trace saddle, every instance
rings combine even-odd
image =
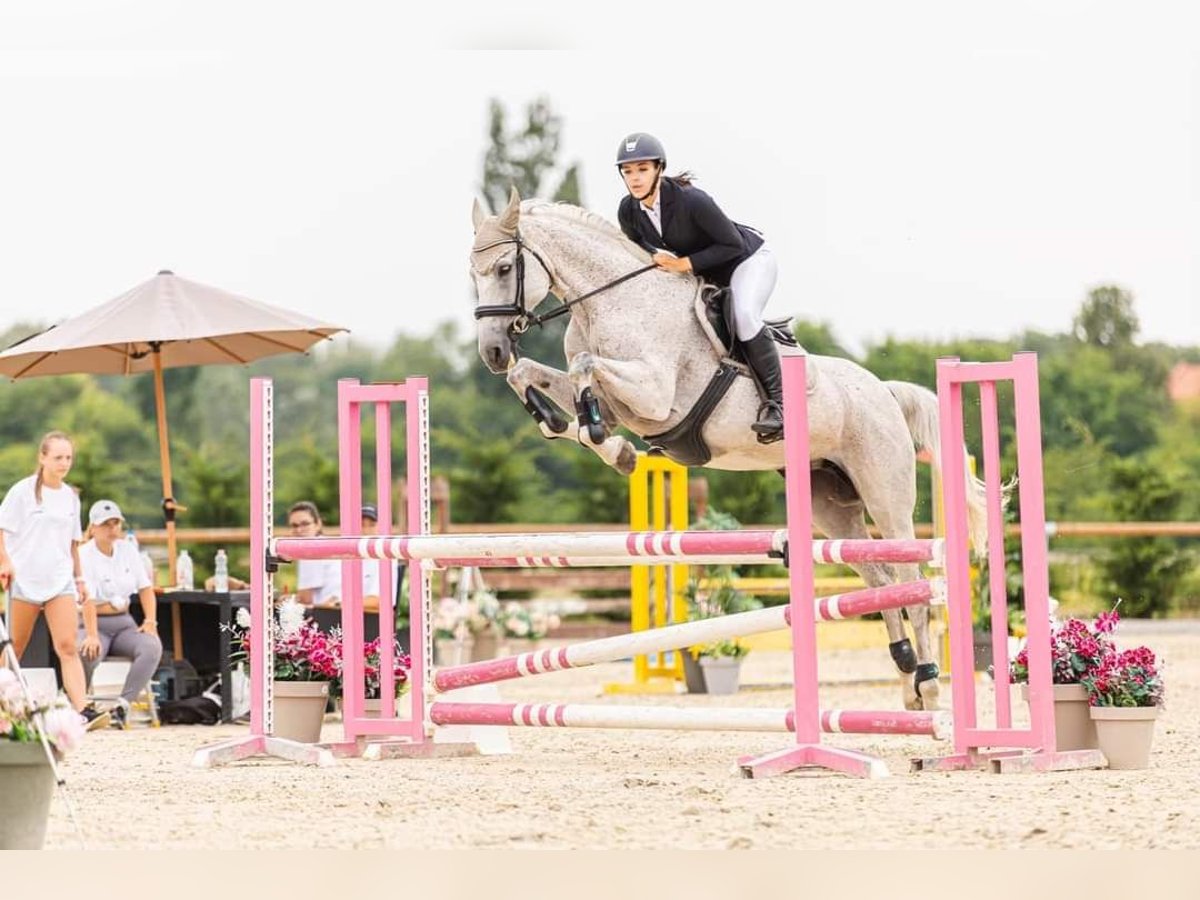
[[[648,435],[643,438],[650,446],[649,455],[664,455],[685,466],[704,466],[711,458],[711,452],[702,436],[702,430],[711,414],[738,376],[751,377],[740,342],[736,341],[732,307],[733,294],[731,288],[702,284],[695,299],[695,310],[702,329],[720,357],[717,369],[701,396],[682,421],[669,431],[656,435]],[[768,332],[778,344],[792,349],[799,346],[790,329],[791,317],[765,321]]]
[[[739,363],[745,363],[740,342],[736,340],[733,313],[733,293],[731,288],[704,284],[698,293],[695,303],[696,314],[708,338],[722,358],[728,358]],[[791,329],[792,316],[764,321],[767,330],[776,343],[791,348],[799,347]]]

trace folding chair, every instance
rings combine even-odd
[[[133,662],[127,658],[111,656],[97,664],[92,674],[89,695],[92,701],[105,701],[113,705],[123,704],[121,693]],[[156,695],[153,689],[154,685],[152,680],[129,706],[126,722],[126,729],[135,721],[144,722],[153,727],[160,727]]]

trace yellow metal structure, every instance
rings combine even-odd
[[[688,529],[688,469],[664,457],[647,455],[642,453],[629,480],[630,528],[634,531],[683,531]],[[661,564],[652,566],[636,565],[631,567],[631,632],[636,632],[687,621],[686,588],[688,580],[688,565]],[[634,677],[632,682],[605,684],[605,693],[673,693],[681,691],[684,679],[682,657],[678,652],[653,653],[634,656]]]

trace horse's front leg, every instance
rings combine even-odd
[[[659,361],[657,365],[652,362],[616,360],[597,356],[584,350],[570,357],[569,373],[581,428],[591,426],[595,439],[602,435],[603,422],[598,420],[594,389],[598,388],[608,401],[624,407],[632,417],[649,422],[663,422],[671,415],[675,392],[675,369]]]
[[[563,410],[572,410],[575,405],[574,389],[566,373],[525,357],[511,367],[507,375],[507,382],[520,398],[546,438],[572,440],[592,449],[608,464],[624,475],[632,474],[637,460],[637,451],[633,444],[625,438],[617,435],[603,437],[598,443],[592,441],[586,428],[582,430],[576,421],[563,415]]]

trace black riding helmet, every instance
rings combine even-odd
[[[617,168],[626,163],[644,161],[658,161],[661,168],[665,169],[666,163],[665,149],[659,140],[650,134],[642,133],[633,133],[624,138],[619,147],[616,160]]]

